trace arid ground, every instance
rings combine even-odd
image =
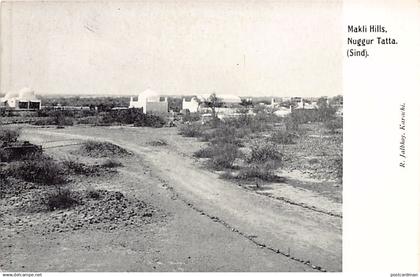
[[[108,141],[125,149],[132,154],[117,158],[123,165],[113,170],[104,170],[93,176],[74,176],[70,185],[76,191],[88,188],[103,190],[102,203],[89,201],[85,205],[73,209],[44,212],[29,211],[24,207],[36,196],[37,188],[26,190],[20,194],[0,198],[2,208],[0,229],[1,243],[0,266],[2,271],[341,271],[342,257],[342,232],[341,187],[332,183],[327,186],[319,179],[304,172],[300,167],[282,169],[287,182],[269,184],[259,191],[222,178],[215,172],[204,168],[202,162],[192,154],[205,144],[194,138],[186,138],[177,134],[177,128],[140,128],[124,126],[104,127],[76,126],[62,129],[37,127],[25,125],[20,138],[43,146],[46,153],[57,159],[75,159],[86,164],[96,164],[98,159],[80,153],[79,145],[86,140]],[[124,204],[111,204],[121,202],[121,196],[113,192],[123,193]]]

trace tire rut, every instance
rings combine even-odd
[[[266,249],[274,253],[274,254],[281,255],[287,258],[305,265],[309,267],[314,270],[321,272],[327,272],[327,270],[318,265],[311,263],[310,260],[304,260],[294,256],[290,255],[290,251],[286,252],[272,247],[267,245],[266,244],[255,239],[255,236],[247,234],[235,228],[225,221],[216,216],[211,215],[205,211],[199,208],[184,198],[179,195],[173,187],[169,185],[167,181],[159,177],[155,176],[161,183],[162,187],[170,191],[172,195],[171,200],[178,200],[184,203],[188,207],[203,216],[205,216],[214,222],[220,224],[230,231],[236,233],[242,237],[250,241],[257,246],[262,249]]]

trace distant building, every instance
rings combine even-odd
[[[209,112],[210,109],[207,107],[206,102],[208,102],[210,98],[211,94],[202,94],[192,97],[189,101],[183,98],[182,105],[182,110],[187,110],[191,112]],[[216,94],[217,100],[218,98],[219,105],[218,109],[222,108],[232,108],[236,107],[242,103],[242,101],[240,97],[233,95],[222,95]]]
[[[303,98],[302,101],[297,103],[297,107],[294,108],[297,109],[301,109],[310,110],[317,109],[318,107],[317,103],[315,102],[308,103],[308,102],[303,101]]]
[[[3,98],[0,98],[0,105],[5,108],[7,109],[18,110],[37,110],[41,109],[41,100],[36,97],[34,91],[28,88],[23,88],[17,93],[10,92],[6,94]]]
[[[292,109],[291,105],[289,108],[283,107],[278,107],[278,109],[273,112],[276,116],[283,117],[287,116],[287,115],[291,114],[292,110]]]
[[[143,113],[167,113],[168,111],[168,103],[167,98],[166,96],[162,102],[161,98],[160,94],[159,94],[154,91],[150,89],[148,89],[139,94],[137,100],[135,100],[132,96],[130,100],[129,108],[134,108],[143,109]]]
[[[183,97],[182,104],[182,110],[187,110],[190,112],[198,112],[200,104],[200,100],[196,97],[193,97],[189,100],[191,101],[188,101],[184,98]]]
[[[278,107],[282,101],[283,100],[278,101],[278,99],[272,98],[271,101],[271,105],[269,105],[273,108]]]

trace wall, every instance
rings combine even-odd
[[[146,113],[167,113],[168,111],[168,103],[167,101],[163,101],[161,102],[146,102],[145,108],[144,111]]]
[[[186,101],[184,97],[182,104],[182,109],[187,109],[191,112],[198,112],[199,103],[198,103],[194,98],[189,101]]]

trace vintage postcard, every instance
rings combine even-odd
[[[374,211],[383,204],[381,199],[367,200],[373,194],[380,198],[377,185],[365,185],[374,172],[384,178],[395,169],[407,179],[400,184],[415,182],[411,174],[419,156],[414,158],[416,131],[412,127],[417,121],[409,91],[416,88],[414,59],[408,60],[406,78],[398,79],[399,66],[384,71],[384,91],[403,81],[408,92],[391,103],[365,91],[368,73],[374,81],[376,60],[389,54],[391,60],[407,47],[403,22],[375,20],[376,13],[361,4],[348,1],[214,1],[71,1],[1,1],[0,140],[1,238],[0,269],[5,273],[26,272],[38,276],[52,272],[342,272],[347,270],[379,270],[371,249],[393,257],[409,243],[420,245],[407,235],[407,243],[400,241],[400,248],[391,248],[397,241],[389,242],[388,252],[369,244],[377,241],[370,231],[383,223],[381,214],[376,225],[366,205]],[[392,131],[397,141],[390,143],[396,152],[389,172],[379,163],[372,163],[372,173],[365,164],[373,157],[380,160],[380,146],[393,136],[374,141],[375,134],[383,134],[380,119],[369,130],[365,125],[385,113],[387,124],[396,121]],[[400,4],[394,14],[403,15],[415,25],[418,12]],[[388,266],[384,271],[397,274],[418,271],[407,259],[406,266]],[[413,207],[411,232],[417,231],[418,202],[411,202]],[[371,11],[372,21],[365,20],[360,11]],[[399,193],[419,197],[414,192],[402,189]],[[360,236],[360,227],[368,229],[366,237]],[[384,184],[383,199],[391,191]],[[368,255],[373,261],[364,266]],[[401,218],[391,212],[390,218]],[[414,0],[410,7],[419,7]]]

